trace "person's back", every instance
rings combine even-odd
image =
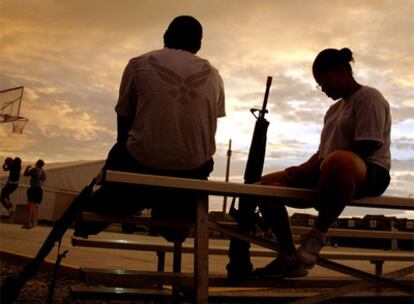
[[[153,51],[138,57],[131,59],[123,76],[133,80],[127,85],[133,85],[133,89],[121,88],[121,92],[125,90],[134,92],[136,96],[121,96],[116,109],[118,113],[126,116],[135,110],[135,117],[129,135],[127,146],[132,155],[141,163],[152,168],[174,170],[185,170],[197,168],[211,158],[215,151],[215,144],[214,137],[216,129],[216,118],[224,115],[224,101],[222,81],[216,69],[205,60],[187,51],[165,47],[160,50]]]
[[[124,72],[121,84],[119,99],[115,109],[119,116],[132,118],[131,127],[128,134],[127,147],[132,156],[140,163],[150,168],[168,170],[188,170],[200,167],[211,158],[215,151],[215,143],[214,139],[217,117],[225,116],[223,82],[217,70],[207,61],[195,55],[201,46],[202,30],[201,24],[191,16],[179,16],[172,21],[164,35],[164,48],[150,52],[130,60]]]
[[[37,163],[35,167],[30,169],[25,172],[25,176],[30,176],[30,183],[31,187],[42,187],[43,184],[46,179],[46,174],[42,167],[44,166],[42,165],[37,165]]]

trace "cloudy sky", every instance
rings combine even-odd
[[[177,15],[188,14],[197,17],[205,28],[202,49],[198,55],[207,59],[219,70],[225,83],[227,116],[220,120],[216,138],[217,142],[216,167],[212,178],[222,180],[224,176],[228,141],[232,139],[231,181],[241,182],[255,120],[248,109],[262,105],[266,76],[273,76],[273,83],[269,99],[269,129],[265,173],[303,161],[316,151],[324,113],[332,102],[317,89],[311,73],[312,61],[320,50],[330,47],[336,48],[349,47],[355,54],[354,72],[358,82],[378,88],[390,102],[393,122],[392,136],[393,180],[386,194],[407,196],[413,193],[414,175],[414,18],[414,0],[346,0],[283,1],[211,0],[177,1],[87,0],[57,1],[1,0],[0,5],[0,90],[23,85],[25,90],[21,114],[31,119],[22,135],[10,134],[10,124],[0,124],[0,157],[18,155],[25,160],[35,160],[40,157],[48,162],[93,159],[103,159],[114,141],[116,129],[114,107],[123,69],[130,58],[145,52],[162,47],[162,36],[170,21]]]

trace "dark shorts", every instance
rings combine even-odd
[[[188,221],[194,220],[195,216],[196,205],[194,202],[196,198],[196,193],[185,192],[177,190],[166,190],[122,183],[106,182],[93,194],[93,198],[88,209],[103,214],[117,215],[121,216],[134,214],[146,208],[152,208],[152,218],[165,220]],[[214,164],[212,158],[202,166],[192,170],[160,170],[146,167],[136,161],[125,148],[117,144],[110,150],[104,169],[147,174],[176,177],[200,179],[206,180],[213,168]],[[163,235],[169,240],[173,237],[167,236],[168,232],[164,231]]]
[[[371,163],[366,163],[367,169],[367,176],[366,181],[360,192],[357,196],[379,196],[384,193],[388,186],[391,180],[390,175],[388,170],[378,165]]]
[[[43,196],[43,191],[41,187],[31,187],[27,189],[27,195],[28,201],[36,204],[40,204],[42,202]]]
[[[14,192],[18,187],[18,184],[6,183],[6,184],[3,188],[1,192],[0,199],[2,201],[4,201],[4,199],[9,198],[10,194]]]
[[[367,169],[367,175],[365,183],[363,187],[359,189],[357,193],[355,193],[354,198],[357,199],[368,196],[379,196],[384,193],[388,186],[390,182],[390,175],[388,170],[378,165],[371,163],[365,162]],[[320,175],[319,167],[318,165],[318,169],[313,171],[314,172],[309,172],[305,175],[300,175],[296,178],[289,182],[287,186],[295,188],[317,189]],[[295,208],[306,208],[315,207],[314,204],[307,202],[303,202],[297,201],[293,199],[288,199],[285,205]]]

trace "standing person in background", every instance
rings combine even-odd
[[[318,201],[311,205],[292,200],[266,200],[259,203],[262,215],[275,234],[278,242],[279,252],[278,257],[265,267],[257,269],[253,274],[247,245],[229,254],[230,262],[227,267],[230,278],[238,279],[251,276],[280,278],[305,276],[316,263],[320,250],[324,245],[326,232],[352,199],[367,196],[379,196],[386,190],[390,181],[389,171],[391,166],[390,145],[391,115],[388,102],[379,91],[374,88],[360,84],[355,80],[350,63],[354,56],[349,48],[338,49],[326,49],[320,52],[313,63],[313,75],[320,89],[335,102],[326,112],[318,150],[309,160],[298,166],[290,167],[282,171],[262,176],[261,185],[316,189],[320,192]],[[316,224],[308,234],[304,236],[298,249],[295,248],[288,214],[285,205],[298,208],[314,208],[319,212]]]
[[[43,160],[39,159],[36,163],[33,169],[30,165],[26,167],[24,174],[26,176],[30,176],[30,188],[28,188],[27,193],[28,202],[27,209],[27,219],[26,223],[21,227],[25,229],[30,229],[35,226],[37,221],[38,205],[42,202],[43,196],[43,191],[42,186],[45,180],[47,179],[45,171],[43,169],[44,164],[45,164]]]
[[[2,167],[4,171],[9,171],[9,176],[6,184],[3,188],[0,195],[0,200],[2,205],[6,208],[11,218],[14,214],[14,209],[13,205],[10,200],[10,195],[17,189],[20,177],[21,167],[21,160],[18,156],[14,159],[9,157],[5,159],[5,161]]]

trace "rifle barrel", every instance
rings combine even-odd
[[[263,104],[262,109],[259,116],[260,118],[264,118],[264,117],[266,110],[268,98],[270,89],[272,82],[272,77],[268,75],[266,83],[266,89]]]

